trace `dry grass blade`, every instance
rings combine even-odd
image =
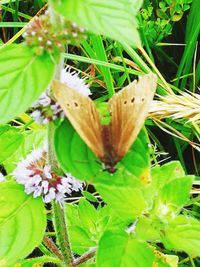
[[[182,119],[186,121],[186,123],[191,122],[199,122],[200,120],[200,95],[196,93],[186,92],[182,92],[180,95],[170,94],[166,96],[162,96],[161,95],[160,100],[155,100],[153,101],[149,111],[149,117],[153,119],[157,118],[158,119],[168,118],[177,119]]]

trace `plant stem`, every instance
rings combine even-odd
[[[73,255],[72,255],[70,243],[68,234],[64,211],[60,204],[55,202],[52,203],[53,213],[53,218],[54,226],[56,233],[57,241],[59,245],[63,258],[64,264],[65,267],[69,267],[73,266]]]
[[[70,246],[69,238],[68,234],[67,225],[65,219],[64,209],[59,205],[61,204],[54,202],[52,203],[53,221],[53,222],[56,234],[57,241],[61,252],[63,257],[64,267],[68,267],[72,266],[73,258]],[[52,122],[48,124],[48,162],[52,169],[56,169],[57,168],[57,164],[54,152],[53,146],[54,134],[54,130],[55,126],[54,126],[53,122]]]
[[[45,236],[44,235],[43,242],[48,249],[62,261],[63,260],[62,255],[57,247],[54,243],[49,237]]]
[[[74,267],[78,266],[83,263],[94,257],[94,256],[96,252],[96,248],[93,249],[87,252],[80,257],[74,261],[73,266]]]
[[[54,227],[56,234],[57,242],[59,246],[63,259],[64,267],[71,267],[73,262],[73,257],[70,245],[68,232],[67,225],[65,218],[64,209],[60,205],[58,202],[53,201],[52,204],[53,221]],[[53,170],[57,168],[57,162],[55,156],[53,142],[54,142],[54,138],[55,126],[53,122],[48,124],[48,162],[51,167]],[[53,8],[49,7],[49,8],[51,20],[55,27],[56,28],[62,19],[60,16],[55,13],[54,12]],[[64,64],[64,58],[62,54],[60,60],[60,61],[56,68],[55,79],[56,79],[60,80],[61,76],[61,72]],[[62,27],[61,23],[59,27]]]

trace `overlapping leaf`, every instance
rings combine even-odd
[[[18,45],[11,45],[0,49],[0,123],[5,123],[9,121],[19,115],[31,106],[38,98],[43,91],[45,91],[50,83],[54,73],[55,65],[51,58],[49,54],[44,54],[40,56],[36,56],[31,48],[22,44]]]
[[[24,193],[23,187],[13,182],[5,182],[0,184],[0,193],[1,191],[0,200],[0,266],[3,267],[11,265],[15,263],[16,261],[25,257],[32,252],[33,249],[39,245],[43,237],[45,231],[46,225],[46,218],[45,209],[41,198],[33,198]]]
[[[137,46],[140,44],[139,35],[137,31],[137,24],[136,15],[141,5],[142,1],[130,0],[132,1],[122,0],[109,0],[111,1],[103,0],[63,0],[59,1],[55,0],[50,2],[52,2],[55,9],[61,14],[72,21],[77,23],[80,26],[86,27],[88,30],[92,31],[97,34],[102,34],[108,37],[112,38],[121,42],[126,42],[132,45]]]

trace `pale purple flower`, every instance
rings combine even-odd
[[[33,107],[33,111],[30,115],[38,124],[42,124],[45,125],[49,123],[51,121],[64,117],[64,113],[58,103],[52,95],[50,95],[50,89],[48,89],[44,92],[43,92],[38,100],[32,107]],[[68,67],[62,70],[61,73],[61,82],[65,84],[72,89],[77,91],[85,96],[89,96],[91,93],[89,87],[85,82],[86,78],[83,79],[79,77],[79,73],[75,71],[71,71],[71,69],[68,65]]]
[[[66,174],[61,176],[56,173],[52,171],[50,165],[47,164],[46,160],[47,154],[46,149],[35,149],[24,159],[19,162],[16,168],[12,173],[18,183],[24,185],[25,191],[28,194],[33,194],[34,198],[42,196],[44,202],[48,203],[55,199],[62,207],[66,198],[66,194],[71,195],[73,191],[83,190],[83,183],[74,178],[71,174]]]

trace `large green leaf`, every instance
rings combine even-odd
[[[23,187],[13,182],[5,182],[0,184],[0,251],[0,266],[4,267],[11,265],[16,262],[16,261],[25,257],[32,252],[33,249],[40,244],[44,234],[46,226],[46,218],[45,209],[41,198],[34,198],[24,193]]]
[[[100,184],[113,185],[121,186],[125,184],[134,186],[139,185],[145,185],[148,181],[149,175],[150,163],[148,143],[148,138],[146,133],[144,129],[141,131],[133,145],[129,151],[123,159],[116,165],[117,170],[113,175],[105,171],[100,161],[87,146],[75,131],[71,125],[68,120],[64,120],[58,127],[55,132],[55,143],[54,141],[56,155],[59,162],[61,166],[65,172],[69,172],[73,175],[79,179],[88,181],[88,182],[96,184]]]
[[[141,215],[148,206],[148,204],[145,199],[142,190],[138,188],[130,187],[125,181],[124,185],[119,186],[114,184],[115,185],[109,185],[99,184],[95,186],[98,192],[99,192],[103,199],[124,221],[131,222],[137,217]]]
[[[146,133],[143,129],[131,148],[124,158],[116,165],[117,171],[113,174],[111,174],[106,171],[104,171],[101,163],[74,130],[70,123],[66,119],[57,129],[55,133],[55,149],[58,160],[63,169],[79,179],[85,180],[91,183],[93,183],[105,201],[117,212],[119,216],[128,221],[132,220],[143,212],[147,205],[143,192],[148,184],[150,165],[148,145],[148,138]]]
[[[181,164],[179,161],[172,161],[170,162],[165,164],[161,166],[157,166],[153,168],[152,168],[151,172],[152,178],[152,188],[157,191],[163,187],[164,185],[172,180],[177,178],[184,177],[185,175],[185,173]]]
[[[41,130],[25,131],[23,134],[23,140],[19,148],[9,157],[3,162],[4,167],[8,173],[12,172],[16,167],[17,163],[23,159],[21,158],[25,158],[27,154],[31,152],[34,149],[36,149],[43,146],[45,142],[46,138],[46,130],[44,129],[45,130]]]
[[[43,91],[45,91],[50,83],[53,77],[55,66],[55,64],[49,54],[44,54],[40,56],[36,56],[31,48],[22,44],[18,45],[11,45],[0,49],[0,123],[5,123],[9,121],[19,115],[23,112],[34,103]]]
[[[65,208],[68,224],[68,225],[73,252],[80,255],[87,251],[92,247],[96,246],[98,240],[97,235],[98,229],[97,231],[98,220],[99,222],[98,213],[96,209],[87,201],[83,199],[83,200],[80,201],[79,205],[67,204],[66,203]]]
[[[97,267],[108,267],[112,266],[119,267],[153,267],[154,255],[153,251],[149,248],[147,244],[136,240],[133,236],[129,235],[125,232],[121,231],[106,231],[103,235],[99,243],[97,254]]]
[[[23,140],[23,136],[22,133],[20,133],[19,129],[16,128],[9,125],[3,125],[1,126],[0,127],[0,152],[1,150],[0,157],[0,163],[1,163],[9,157],[18,149],[21,144]]]
[[[164,186],[160,192],[159,198],[160,196],[161,200],[167,204],[170,204],[176,206],[180,208],[182,207],[189,202],[190,191],[192,186],[192,184],[194,177],[192,176],[188,176],[180,178],[171,181]],[[174,189],[176,189],[176,192],[174,192]]]
[[[62,1],[53,0],[51,1],[56,10],[61,14],[72,21],[77,23],[80,26],[86,27],[88,30],[92,31],[97,34],[102,34],[108,37],[112,38],[121,42],[126,42],[137,47],[140,43],[139,36],[137,29],[137,24],[136,15],[143,1],[132,0],[128,1],[129,0],[100,0],[60,0]]]
[[[197,220],[193,218],[180,215],[170,222],[170,224],[166,225],[165,229],[162,230],[162,240],[166,248],[171,250],[182,251],[192,255],[200,256],[200,222]]]
[[[99,205],[97,209],[85,199],[80,199],[79,205],[73,204],[65,204],[65,212],[69,230],[70,238],[71,243],[73,252],[77,254],[81,255],[87,251],[92,247],[97,246],[100,238],[105,229],[123,229],[126,227],[122,221],[120,221],[118,217],[112,211],[108,206],[100,207]]]

